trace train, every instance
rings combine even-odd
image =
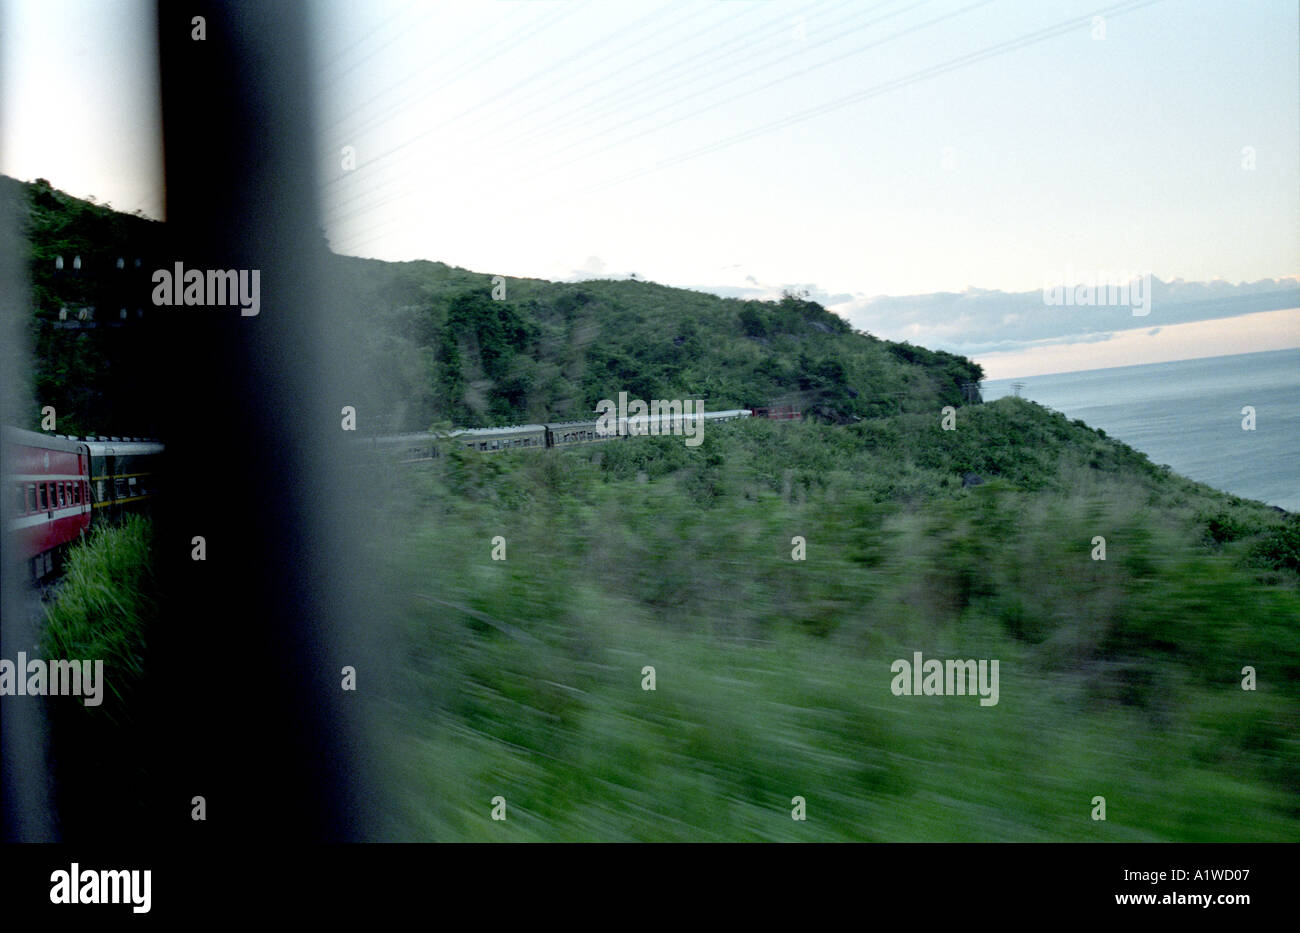
[[[446,444],[458,445],[469,451],[492,453],[515,449],[562,449],[624,439],[630,436],[625,434],[601,434],[597,419],[485,428],[461,429],[443,432],[396,434],[364,438],[367,445],[376,449],[394,452],[408,462],[437,459],[441,454],[441,448]],[[702,418],[705,423],[722,423],[753,416],[752,409],[737,409],[703,413]],[[667,435],[671,426],[670,416],[646,416],[643,421],[651,434]]]
[[[36,581],[55,573],[67,548],[86,534],[95,524],[120,517],[124,513],[147,508],[158,491],[159,467],[164,448],[158,441],[145,438],[53,436],[5,426],[2,435],[8,470],[3,479],[12,501],[6,520],[6,532]]]
[[[4,426],[2,435],[9,472],[2,478],[12,500],[5,528],[36,582],[56,573],[67,549],[98,523],[116,519],[128,512],[146,509],[158,493],[164,445],[151,438],[53,435]],[[469,451],[492,453],[515,449],[562,449],[627,438],[626,434],[602,435],[596,419],[362,438],[364,445],[398,455],[404,463],[438,459],[445,444],[457,444]],[[753,416],[752,409],[705,412],[703,422],[720,423]],[[668,416],[652,416],[644,420],[649,433],[670,434]]]

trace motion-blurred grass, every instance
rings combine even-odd
[[[1296,576],[1261,543],[1291,540],[1295,527],[1267,508],[1216,493],[1148,464],[1143,456],[1036,406],[1010,400],[962,412],[977,423],[977,445],[902,416],[859,429],[750,423],[713,427],[697,453],[673,438],[612,442],[581,451],[449,456],[428,470],[393,472],[385,537],[376,540],[391,617],[400,620],[401,673],[384,718],[392,780],[403,802],[388,831],[403,838],[489,840],[1289,840],[1300,838],[1300,636]],[[982,708],[976,697],[894,697],[889,663],[918,651],[928,658],[999,658],[1000,703]],[[1230,542],[1206,532],[1217,516],[1240,526]],[[961,472],[975,468],[990,482],[962,489]],[[794,535],[807,538],[807,561],[790,559]],[[1258,691],[1240,689],[1246,664],[1258,670]],[[807,822],[790,819],[795,795],[807,798]],[[507,800],[508,820],[491,821],[491,798]],[[1107,540],[1106,561],[1090,559],[1094,534]],[[506,538],[507,560],[490,559],[495,535]],[[1090,819],[1096,795],[1106,797],[1107,820]],[[645,665],[656,670],[657,690],[640,689]]]
[[[147,682],[148,633],[158,614],[151,520],[140,516],[128,516],[119,524],[100,525],[69,552],[55,600],[47,606],[41,654],[48,659],[103,661],[102,704],[87,707],[80,696],[49,697],[52,760],[63,841],[112,838],[131,828],[144,806],[145,735],[140,723],[142,698]]]

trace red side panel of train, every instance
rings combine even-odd
[[[8,502],[6,521],[22,557],[30,558],[76,539],[90,524],[89,454],[85,447],[62,439],[51,439],[49,447],[41,446],[40,436],[30,432],[15,432],[5,439],[9,447],[8,473],[4,478]]]

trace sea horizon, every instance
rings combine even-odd
[[[1196,356],[1173,360],[1165,360],[1134,364],[1127,363],[1114,366],[1098,367],[1089,369],[1067,370],[1029,375],[1020,375],[1008,377],[988,378],[981,380],[981,387],[993,383],[1010,383],[1031,379],[1039,379],[1047,377],[1076,376],[1126,369],[1141,369],[1152,366],[1173,365],[1188,363],[1204,362],[1250,356],[1266,356],[1300,351],[1300,345],[1297,346],[1240,353],[1217,354],[1212,356]],[[977,362],[976,357],[970,357]]]

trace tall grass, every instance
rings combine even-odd
[[[98,839],[129,830],[142,805],[146,751],[140,718],[148,671],[148,635],[158,613],[153,554],[153,525],[146,517],[128,516],[121,524],[100,526],[70,552],[55,600],[47,607],[42,649],[48,659],[103,661],[104,699],[100,706],[87,707],[80,697],[51,697],[51,748],[64,840]]]
[[[109,697],[102,706],[102,714],[119,724],[128,713],[130,694],[137,689],[143,677],[148,624],[157,614],[156,585],[153,574],[153,525],[147,518],[129,515],[120,525],[101,526],[93,530],[84,542],[71,550],[55,601],[47,608],[43,647],[47,657],[62,659],[103,659]]]

